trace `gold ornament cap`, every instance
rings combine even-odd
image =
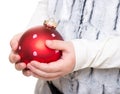
[[[57,26],[57,24],[54,19],[49,19],[44,21],[44,25],[51,28],[56,28]]]

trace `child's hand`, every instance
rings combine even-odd
[[[27,64],[27,66],[31,71],[33,76],[34,76],[41,79],[47,80],[51,80],[59,78],[66,75],[67,74],[68,74],[73,71],[75,64],[75,58],[74,49],[72,43],[70,42],[56,40],[48,41],[50,40],[46,41],[46,44],[49,48],[61,50],[62,52],[62,57],[57,61],[49,63],[49,64],[37,62],[38,61],[31,61],[31,62]]]
[[[11,47],[11,49],[12,49],[10,54],[9,57],[10,62],[15,64],[15,68],[20,71],[21,70],[22,70],[24,75],[26,76],[30,76],[31,75],[31,71],[30,70],[26,70],[26,64],[21,62],[19,62],[20,58],[20,56],[16,53],[15,52],[18,46],[18,42],[23,33],[21,33],[19,34],[14,36],[10,43]]]
[[[73,71],[75,64],[75,56],[73,46],[71,42],[62,41],[56,40],[50,41],[46,41],[46,44],[49,48],[61,50],[62,52],[62,57],[57,61],[49,63],[49,64],[37,62],[38,61],[32,61],[26,65],[25,63],[19,62],[20,58],[20,56],[16,53],[15,52],[18,46],[18,42],[21,36],[22,36],[22,32],[21,34],[19,34],[13,37],[13,38],[10,43],[12,51],[11,52],[9,56],[9,58],[10,62],[15,64],[15,68],[20,71],[22,71],[25,76],[30,76],[32,75],[38,78],[40,78],[46,80],[51,80],[56,79],[65,75]],[[26,68],[29,68],[29,70],[26,70]]]

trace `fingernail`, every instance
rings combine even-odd
[[[31,64],[29,62],[27,65],[27,68],[31,69],[29,68],[31,68]]]
[[[31,61],[30,64],[33,65],[37,64],[36,61]]]
[[[50,40],[46,40],[46,44],[49,45],[53,44],[52,43],[52,41]]]

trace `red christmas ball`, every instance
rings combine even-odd
[[[47,63],[58,60],[61,57],[62,53],[61,51],[53,49],[48,48],[45,44],[45,41],[48,40],[63,40],[62,36],[57,32],[55,28],[56,26],[56,25],[48,21],[45,21],[44,25],[43,26],[39,26],[35,27],[29,29],[24,33],[19,41],[18,48],[17,47],[17,52],[20,56],[21,58],[20,62],[23,62],[27,64],[28,63],[33,60],[35,60],[43,63]]]

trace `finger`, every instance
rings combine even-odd
[[[53,73],[61,71],[62,69],[61,70],[62,64],[61,65],[62,61],[63,60],[57,60],[59,61],[48,63],[50,64],[42,63],[35,61],[30,62],[31,65],[42,71],[49,73]]]
[[[61,76],[61,72],[51,72],[53,73],[49,72],[45,72],[35,67],[30,64],[28,64],[27,67],[34,73],[42,77],[46,78],[50,77],[50,78],[58,76]]]
[[[20,56],[14,53],[15,52],[10,52],[12,53],[9,55],[9,61],[12,63],[18,62],[20,60]]]
[[[10,45],[13,51],[14,49],[14,52],[17,48],[19,39],[20,39],[23,33],[21,33],[16,35],[11,39],[10,44]]]
[[[62,76],[50,77],[43,77],[34,73],[33,72],[32,76],[43,80],[50,81],[55,80],[61,77]]]
[[[62,50],[66,50],[67,48],[68,47],[69,47],[67,42],[59,40],[46,40],[46,43],[47,47],[51,48],[52,49]]]
[[[31,76],[32,74],[32,73],[29,69],[25,68],[22,72],[23,72],[23,75],[27,76]]]
[[[14,40],[13,39],[10,43],[11,48],[14,52],[17,48],[18,46],[18,41]]]
[[[19,71],[24,70],[26,68],[26,64],[21,62],[20,63],[16,63],[15,66],[15,68]]]

